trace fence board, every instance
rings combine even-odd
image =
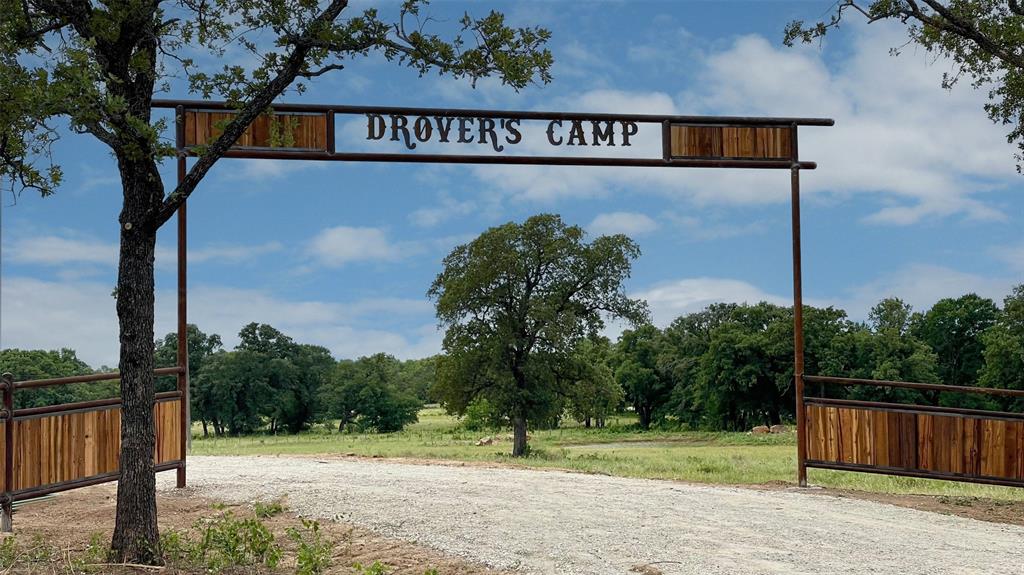
[[[816,462],[904,470],[912,472],[931,472],[968,479],[993,480],[1024,480],[1024,421],[992,419],[971,415],[894,411],[881,408],[839,407],[808,403],[805,412],[808,429],[805,440],[811,467]]]
[[[14,420],[14,492],[116,472],[119,464],[121,414],[118,406],[99,410],[63,413]],[[181,431],[180,400],[160,401],[153,407],[157,433],[154,461],[157,464],[181,460],[180,437]],[[2,432],[0,432],[0,447],[4,445]],[[0,460],[4,459],[0,448]]]
[[[243,133],[235,143],[235,147],[314,150],[327,151],[327,116],[323,114],[299,114],[277,113],[272,116],[265,114],[257,117]],[[186,147],[209,145],[223,132],[223,128],[235,115],[231,112],[217,112],[188,110],[184,112],[185,118],[184,142]],[[273,142],[272,134],[276,131],[280,137],[279,141]]]
[[[670,132],[670,147],[672,158],[725,158],[748,159],[788,159],[791,155],[791,145],[792,129],[787,127],[698,126],[684,125],[672,125]]]

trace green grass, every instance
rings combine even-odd
[[[192,445],[192,453],[198,455],[298,455],[327,454],[480,462],[511,463],[536,468],[553,468],[637,478],[668,479],[717,484],[746,484],[795,483],[796,455],[795,434],[763,435],[718,432],[640,431],[635,427],[635,419],[627,416],[612,418],[607,429],[587,429],[570,422],[560,429],[531,431],[531,455],[525,458],[510,458],[511,442],[506,431],[469,432],[461,428],[457,420],[436,407],[420,411],[419,422],[396,434],[340,434],[322,427],[297,435],[268,436],[262,435],[231,438],[202,438],[196,435]],[[1024,490],[971,484],[858,473],[809,469],[809,482],[825,487],[887,493],[975,497],[1024,501]],[[487,436],[500,438],[492,446],[475,446],[477,440]]]

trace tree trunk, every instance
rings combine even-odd
[[[159,206],[163,193],[155,162],[119,157],[124,202],[120,218],[120,248],[116,298],[120,340],[121,439],[120,466],[115,527],[111,545],[115,562],[157,565],[162,563],[158,531],[154,464],[155,432],[153,412],[155,398],[154,375],[154,258],[156,231],[151,223],[154,211]]]
[[[208,438],[209,435],[207,422],[204,418],[204,420],[202,420],[203,436],[204,438]]]
[[[588,416],[585,420],[585,428],[589,429],[590,427],[591,429],[591,418],[589,417]]]
[[[644,430],[648,430],[650,426],[651,420],[651,409],[646,406],[641,406],[637,408],[637,412],[639,417],[639,423],[640,427]]]
[[[518,415],[513,417],[513,432],[514,438],[512,455],[515,457],[525,456],[527,451],[527,422],[525,416]]]

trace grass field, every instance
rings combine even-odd
[[[554,468],[619,476],[656,479],[671,479],[714,484],[760,484],[795,483],[796,442],[794,433],[755,436],[742,433],[680,432],[657,431],[641,432],[635,428],[635,420],[627,416],[612,418],[607,429],[587,429],[570,422],[560,429],[531,431],[531,455],[525,458],[510,458],[511,442],[508,432],[469,432],[460,427],[457,420],[436,407],[420,411],[419,422],[398,433],[386,434],[341,434],[321,427],[303,434],[275,436],[263,435],[232,438],[202,438],[198,433],[193,436],[192,453],[196,455],[253,455],[326,454],[515,464],[535,468]],[[972,484],[810,469],[808,482],[825,487],[899,494],[922,494],[1024,501],[1024,490]],[[475,446],[480,438],[489,436],[497,439],[493,445]]]

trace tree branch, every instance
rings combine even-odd
[[[231,147],[257,117],[271,106],[275,98],[285,91],[300,73],[315,42],[315,34],[325,25],[334,21],[348,5],[348,0],[333,0],[316,18],[314,18],[308,25],[276,76],[254,94],[240,109],[221,135],[207,150],[164,202],[151,225],[158,228],[169,219],[190,195],[201,180],[213,166]]]

